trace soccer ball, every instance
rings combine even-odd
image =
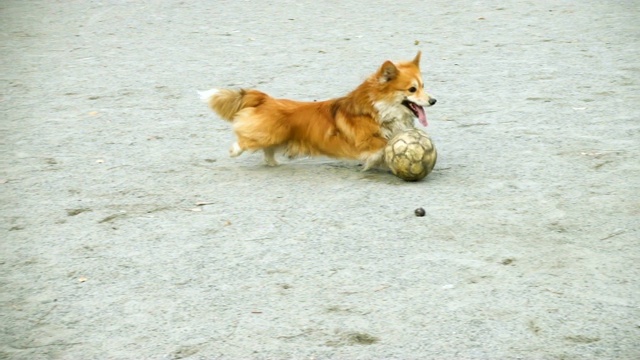
[[[384,156],[385,162],[391,170],[393,174],[406,181],[417,181],[422,179],[428,175],[434,167],[437,159],[437,154],[436,149],[427,133],[418,129],[413,129],[396,134],[388,143],[384,151]]]

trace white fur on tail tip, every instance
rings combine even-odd
[[[219,92],[219,90],[214,88],[206,91],[198,91],[199,97],[200,95],[200,99],[205,102],[209,102],[212,97]]]

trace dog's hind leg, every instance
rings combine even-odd
[[[237,141],[232,147],[230,152],[232,156],[236,156],[240,154],[244,151],[256,151],[263,150],[265,162],[268,166],[276,166],[278,164],[275,158],[275,152],[283,142],[287,135],[285,131],[276,126],[270,124],[278,123],[269,117],[260,116],[254,108],[247,108],[238,113],[234,121],[233,126]]]
[[[269,166],[277,166],[278,164],[275,158],[275,153],[278,147],[279,146],[266,146],[258,141],[254,139],[248,138],[238,134],[238,142],[233,143],[229,151],[231,157],[236,157],[242,154],[246,150],[255,151],[262,150],[264,154],[265,163]]]
[[[276,147],[267,147],[263,149],[265,161],[268,166],[277,166],[278,162],[276,161],[275,156]]]
[[[236,157],[240,155],[244,152],[244,151],[243,147],[242,149],[238,142],[234,142],[230,148],[229,151],[230,156],[232,157]]]

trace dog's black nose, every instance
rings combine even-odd
[[[432,99],[429,99],[428,103],[430,104],[428,105],[433,105],[438,101],[434,98],[430,98]]]

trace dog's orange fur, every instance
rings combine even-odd
[[[309,155],[324,155],[332,157],[365,160],[365,169],[382,164],[382,152],[389,138],[399,131],[412,127],[415,114],[401,102],[409,100],[421,106],[429,106],[436,102],[424,90],[419,67],[420,51],[412,61],[395,64],[387,60],[380,68],[358,87],[346,96],[325,101],[305,102],[274,98],[257,90],[247,90],[215,89],[201,94],[210,107],[221,117],[232,122],[237,141],[230,150],[232,156],[240,155],[245,150],[263,150],[268,165],[277,165],[274,155],[277,150],[283,150],[288,156]]]

